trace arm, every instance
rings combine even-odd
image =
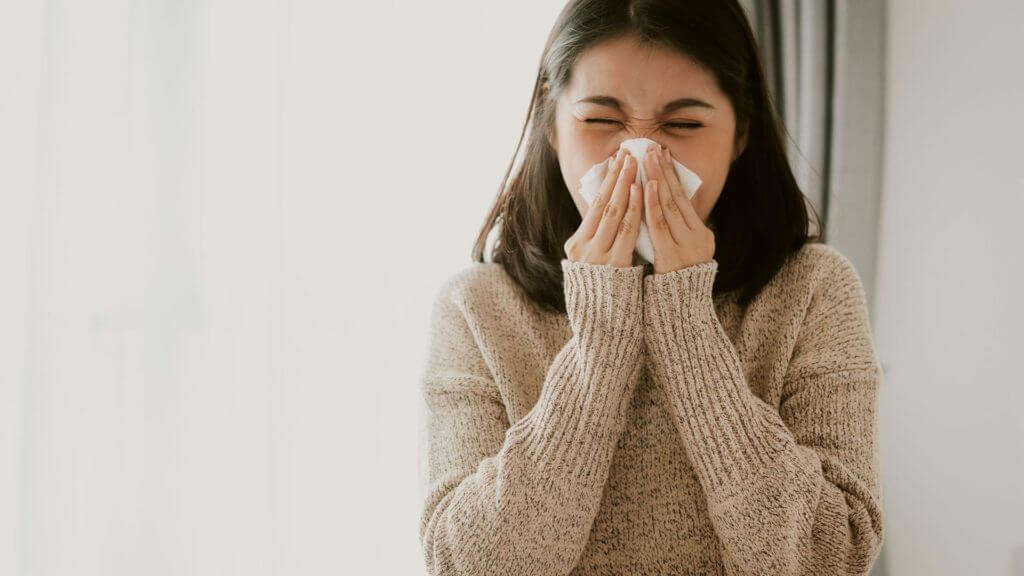
[[[645,279],[645,332],[654,381],[664,390],[667,406],[704,489],[728,574],[817,575],[867,575],[882,543],[883,530],[876,451],[876,398],[881,369],[875,360],[863,288],[853,266],[844,256],[833,270],[826,271],[801,326],[785,378],[781,405],[778,411],[750,392],[739,359],[713,308],[712,289],[718,263],[714,260]]]
[[[434,309],[427,370],[422,382],[427,408],[429,486],[421,516],[420,538],[428,571],[433,575],[566,575],[574,568],[586,543],[599,506],[616,443],[624,427],[625,414],[639,374],[642,344],[642,267],[618,268],[562,260],[564,287],[572,336],[550,364],[537,402],[525,416],[510,425],[499,392],[462,310],[464,304],[443,289]]]

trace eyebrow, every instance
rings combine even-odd
[[[678,109],[696,107],[714,110],[712,105],[702,100],[695,98],[687,97],[674,100],[665,105],[661,114],[666,114]],[[620,101],[612,96],[602,95],[596,95],[577,100],[578,104],[587,102],[610,107],[622,111],[622,106]]]

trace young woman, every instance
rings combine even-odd
[[[880,380],[862,282],[848,258],[809,234],[809,212],[789,167],[753,33],[736,0],[571,1],[560,15],[544,51],[527,123],[531,128],[522,162],[511,182],[507,171],[501,193],[477,241],[473,263],[447,281],[437,294],[422,390],[427,407],[429,484],[421,515],[420,536],[428,572],[438,575],[699,574],[868,574],[884,538],[876,443],[876,395]],[[615,155],[624,140],[646,136],[659,144],[644,155],[649,182],[643,191],[632,185],[638,166],[628,153]],[[589,167],[608,158],[613,159],[597,200],[589,207],[579,196],[579,179]],[[654,263],[638,264],[633,251],[643,214],[656,252]],[[670,166],[674,158],[697,173],[704,184],[688,199]],[[491,262],[481,259],[488,233],[500,224]]]

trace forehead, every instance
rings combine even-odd
[[[683,96],[700,98],[717,105],[725,98],[712,74],[691,57],[679,51],[658,45],[641,45],[635,37],[628,36],[602,42],[583,51],[573,66],[567,94],[574,102],[580,98],[597,94],[610,95],[622,100],[627,108],[654,109],[673,99]]]

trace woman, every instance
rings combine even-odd
[[[808,234],[810,216],[787,162],[752,31],[737,1],[581,0],[566,5],[544,50],[528,121],[530,132],[521,167],[500,196],[477,240],[473,264],[453,276],[437,293],[422,391],[426,402],[429,484],[419,527],[425,560],[430,574],[867,574],[884,539],[876,444],[876,395],[880,380],[863,287],[849,259]],[[614,155],[623,141],[644,136],[660,144],[644,156],[649,183],[642,191],[631,185],[638,167],[628,154]],[[590,166],[612,158],[599,198],[589,207],[579,196],[579,179]],[[674,158],[699,174],[704,183],[691,200],[684,194],[670,162]],[[638,264],[633,249],[643,213],[655,250],[654,263]],[[481,260],[485,240],[501,224],[491,263]]]

